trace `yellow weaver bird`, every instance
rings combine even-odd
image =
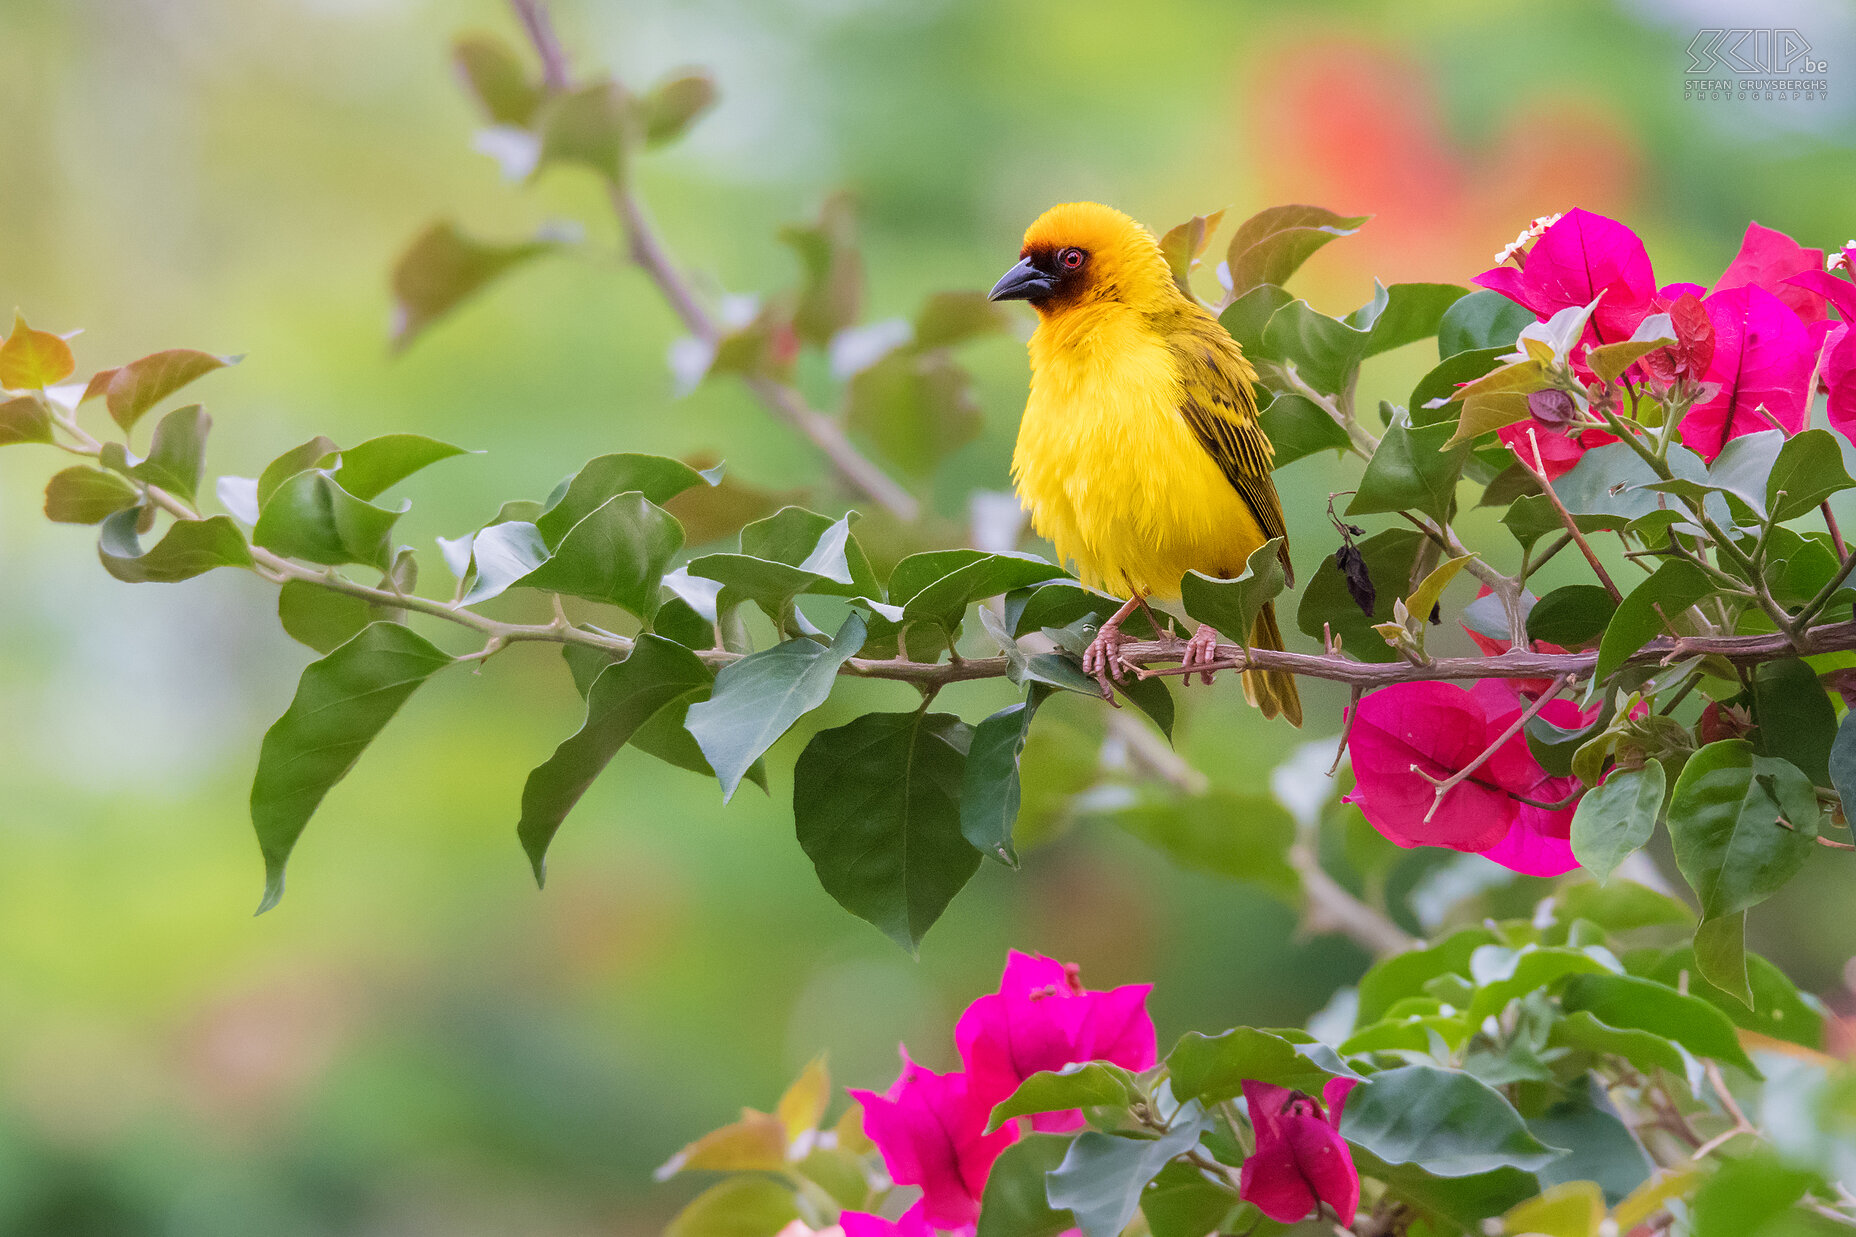
[[[1085,654],[1084,666],[1112,699],[1111,679],[1125,679],[1122,624],[1147,598],[1176,599],[1186,570],[1227,578],[1243,574],[1250,554],[1272,537],[1284,537],[1281,563],[1293,584],[1281,503],[1271,477],[1274,450],[1258,421],[1253,369],[1237,344],[1205,308],[1178,288],[1153,233],[1117,210],[1091,202],[1053,206],[1026,231],[1020,261],[992,288],[991,300],[1028,300],[1040,318],[1029,345],[1032,381],[1012,463],[1014,485],[1036,528],[1090,587],[1128,594],[1129,600],[1101,628]],[[1283,715],[1299,727],[1302,713],[1293,675],[1278,671],[1246,671],[1245,694],[1267,716]],[[1214,661],[1217,633],[1203,623],[1186,643],[1180,660],[1189,668]],[[1265,606],[1249,636],[1249,646],[1280,650],[1283,641],[1272,606]]]

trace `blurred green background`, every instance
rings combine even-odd
[[[1150,980],[1163,1045],[1184,1029],[1301,1021],[1365,962],[1344,941],[1297,939],[1293,912],[1248,887],[1181,870],[1115,829],[1082,819],[1009,874],[989,864],[912,961],[821,893],[789,827],[791,736],[775,753],[771,799],[749,789],[725,810],[714,785],[624,751],[567,825],[539,895],[513,838],[521,780],[578,721],[564,666],[527,646],[429,687],[328,800],[299,849],[283,905],[254,921],[261,870],[244,803],[259,738],[310,655],[280,634],[259,581],[222,572],[181,587],[118,585],[95,566],[89,530],[46,525],[37,512],[45,456],[0,454],[0,1232],[12,1234],[614,1234],[655,1233],[694,1184],[651,1185],[650,1168],[743,1103],[767,1107],[805,1059],[829,1049],[839,1082],[885,1085],[901,1038],[929,1065],[951,1063],[951,1020],[1017,945],[1080,962],[1093,986]],[[1305,200],[1377,218],[1309,263],[1298,289],[1328,311],[1366,300],[1372,277],[1465,282],[1533,216],[1581,204],[1635,224],[1665,280],[1712,280],[1750,217],[1826,247],[1856,231],[1850,78],[1856,17],[1833,3],[1273,4],[1218,0],[706,0],[629,4],[560,0],[557,16],[575,64],[643,84],[685,63],[714,68],[724,99],[685,144],[643,163],[642,184],[677,253],[721,287],[754,292],[791,282],[794,258],[772,235],[842,185],[860,200],[872,319],[908,314],[928,291],[985,286],[1014,259],[1024,223],[1052,201],[1098,197],[1163,228],[1199,211]],[[819,481],[818,460],[725,379],[676,401],[665,360],[672,318],[623,259],[591,178],[556,171],[526,191],[469,148],[477,117],[451,76],[448,41],[468,28],[515,34],[494,0],[0,0],[0,302],[76,339],[82,373],[174,345],[248,356],[197,388],[218,420],[211,471],[247,475],[302,438],[418,431],[483,450],[419,478],[400,535],[417,546],[476,527],[507,497],[539,497],[587,456],[619,449],[726,455],[733,477],[779,490]],[[516,237],[561,218],[585,222],[585,253],[528,266],[395,358],[388,355],[386,271],[415,231],[447,214],[482,236]],[[1702,25],[1795,26],[1830,63],[1831,101],[1684,103],[1684,46]],[[1307,732],[1263,726],[1230,689],[1189,697],[1180,747],[1221,785],[1255,791],[1296,743],[1338,730],[1339,695],[1312,688]],[[1832,855],[1755,919],[1755,942],[1836,1002],[1856,920]],[[941,470],[932,503],[948,522],[964,521],[972,491],[1002,489],[1026,374],[1019,340],[998,336],[965,350],[986,429]],[[1331,541],[1320,510],[1346,470],[1309,459],[1280,478],[1305,570]],[[1027,761],[1033,794],[1093,749],[1101,711],[1061,706]],[[1435,354],[1423,343],[1372,362],[1365,395],[1401,397]],[[907,688],[863,684],[802,729],[911,700]],[[973,721],[1006,699],[989,684],[942,697]],[[1472,517],[1465,539],[1511,553],[1494,521]]]

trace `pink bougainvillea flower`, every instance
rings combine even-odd
[[[1625,225],[1579,208],[1567,212],[1544,232],[1529,251],[1520,270],[1503,264],[1475,277],[1474,283],[1498,292],[1535,313],[1543,321],[1564,308],[1587,305],[1603,294],[1587,330],[1588,338],[1600,343],[1627,340],[1647,311],[1657,289],[1649,257],[1641,240]]]
[[[971,1091],[967,1074],[956,1072],[937,1074],[911,1062],[904,1048],[902,1073],[884,1094],[855,1090],[848,1092],[863,1107],[865,1132],[879,1149],[893,1181],[922,1187],[922,1218],[941,1229],[957,1229],[978,1220],[980,1198],[993,1162],[1019,1135],[1011,1124],[988,1136],[985,1132],[992,1105],[979,1100]]]
[[[1791,277],[1787,283],[1808,289],[1835,306],[1842,319],[1841,323],[1825,321],[1813,325],[1814,356],[1821,357],[1819,372],[1820,382],[1828,394],[1827,414],[1831,427],[1856,441],[1856,326],[1856,285],[1827,271],[1809,271]],[[1850,271],[1856,258],[1856,247],[1848,247],[1832,259],[1841,270]]]
[[[1144,1005],[1152,985],[1130,985],[1107,991],[1087,991],[1081,985],[1076,968],[1048,958],[1011,951],[997,992],[975,1000],[956,1023],[955,1040],[966,1069],[975,1101],[989,1110],[1010,1096],[1032,1074],[1097,1059],[1138,1071],[1152,1067],[1156,1059],[1156,1031]],[[1039,1114],[1033,1121],[1034,1128],[1046,1131],[1077,1129],[1083,1122],[1080,1112]]]
[[[1486,679],[1468,690],[1444,683],[1407,683],[1383,688],[1364,697],[1349,729],[1348,748],[1357,784],[1346,800],[1359,806],[1371,825],[1400,846],[1432,845],[1481,854],[1514,870],[1537,876],[1557,875],[1575,866],[1568,843],[1573,807],[1552,810],[1521,802],[1558,803],[1576,786],[1576,779],[1548,776],[1533,758],[1522,732],[1512,735],[1437,803],[1435,783],[1469,768],[1512,724],[1526,704],[1513,683]],[[1556,725],[1571,728],[1588,719],[1571,701],[1554,700],[1539,715]]]
[[[1704,381],[1719,385],[1712,397],[1690,409],[1680,425],[1683,443],[1711,463],[1731,438],[1774,428],[1794,434],[1804,427],[1808,404],[1805,391],[1815,358],[1809,331],[1789,306],[1763,287],[1751,285],[1711,293],[1703,303],[1714,330],[1714,345]]]
[[[838,1218],[843,1237],[934,1237],[935,1229],[925,1216],[923,1204],[919,1202],[894,1222],[872,1214],[845,1211]],[[968,1237],[976,1230],[968,1224],[955,1231]],[[827,1230],[821,1237],[827,1237],[833,1230]]]
[[[1714,292],[1755,285],[1777,296],[1807,325],[1827,316],[1823,296],[1810,286],[1792,282],[1793,277],[1802,273],[1823,271],[1825,257],[1824,250],[1804,247],[1784,233],[1750,222],[1740,249],[1713,287]]]
[[[1244,1160],[1240,1175],[1239,1196],[1281,1224],[1298,1222],[1324,1204],[1334,1212],[1341,1228],[1350,1227],[1356,1216],[1361,1184],[1348,1146],[1338,1132],[1342,1109],[1356,1081],[1336,1078],[1326,1083],[1322,1101],[1284,1088],[1251,1081],[1242,1084],[1249,1117],[1256,1134],[1256,1150]]]

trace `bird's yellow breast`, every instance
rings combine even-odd
[[[1180,412],[1182,379],[1165,339],[1129,308],[1103,309],[1083,321],[1062,317],[1043,320],[1031,341],[1032,384],[1014,455],[1012,477],[1035,528],[1091,587],[1168,598],[1178,597],[1180,580],[1187,570],[1232,577],[1242,572],[1249,554],[1266,540],[1256,520]]]

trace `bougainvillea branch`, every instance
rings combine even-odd
[[[810,441],[854,490],[904,522],[914,521],[920,514],[920,502],[850,441],[839,421],[813,407],[791,383],[758,371],[743,374],[743,382],[769,412]],[[625,235],[632,260],[651,279],[691,336],[710,350],[720,346],[727,332],[701,300],[687,275],[674,258],[629,177],[608,181],[607,193]],[[558,93],[572,86],[570,70],[543,0],[510,0],[542,65],[546,84]]]

